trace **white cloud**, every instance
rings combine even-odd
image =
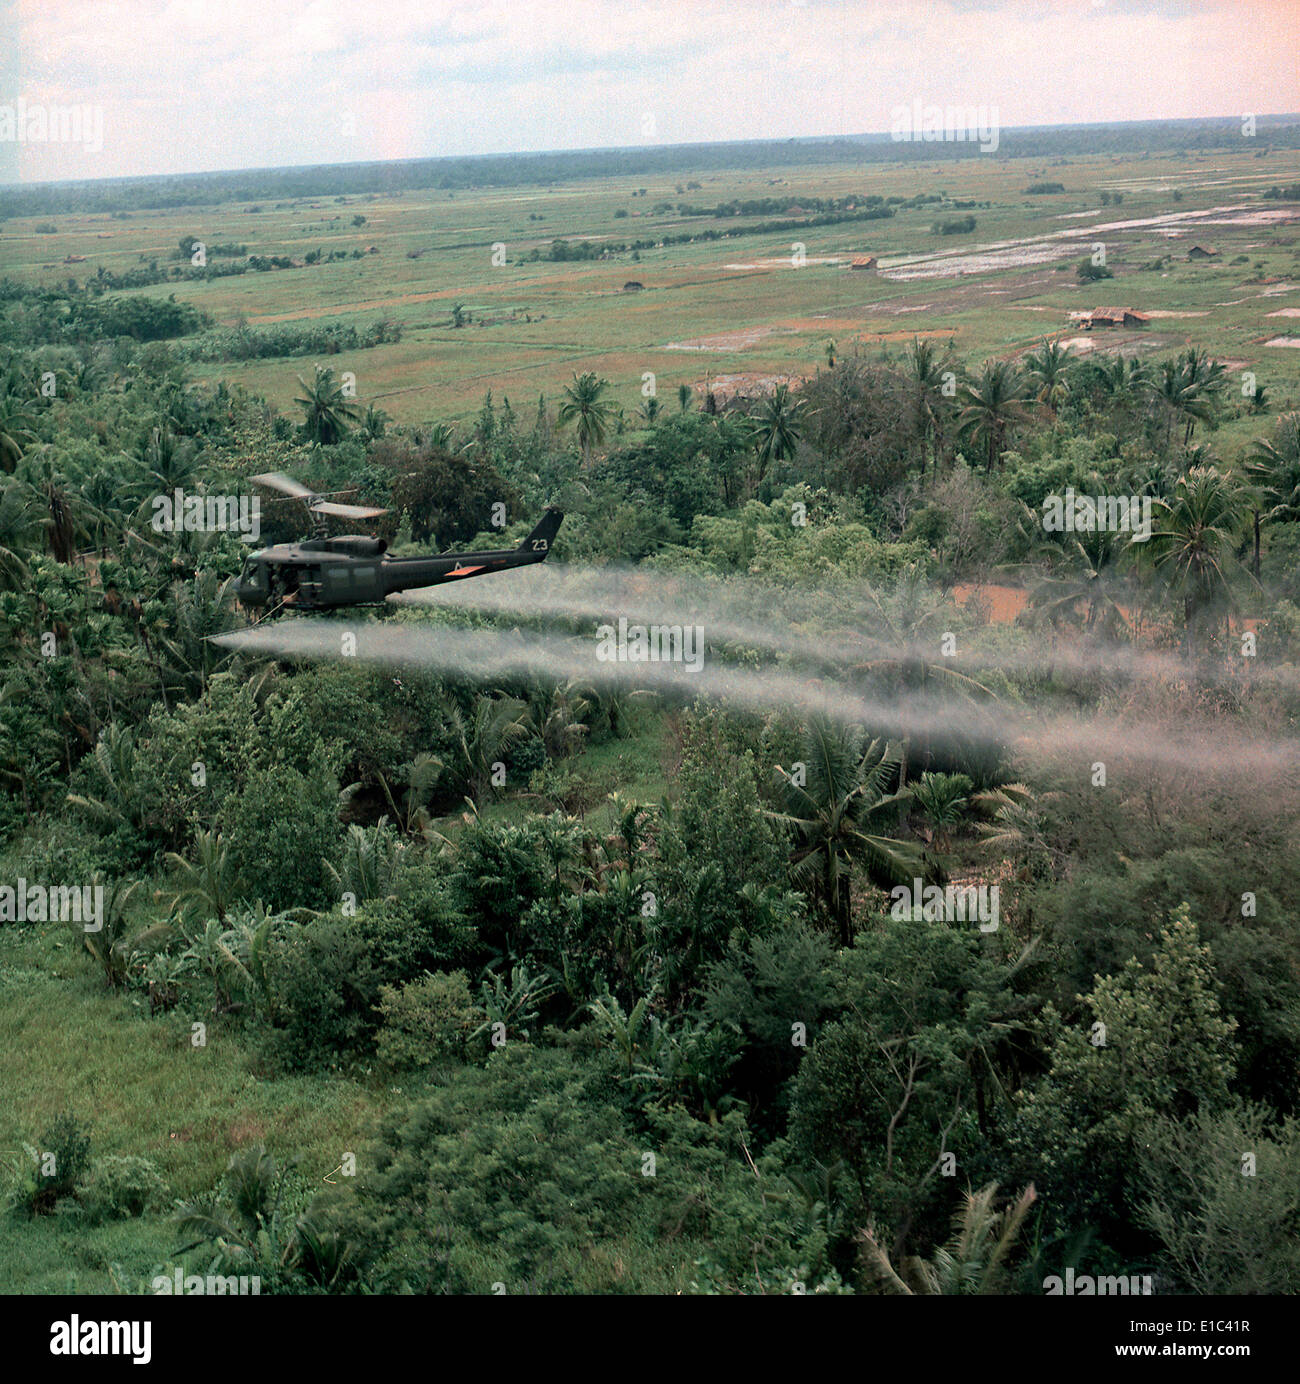
[[[642,142],[641,116],[653,112],[657,140],[668,142],[887,130],[894,106],[913,101],[997,107],[1003,125],[1227,114],[1300,108],[1294,54],[1300,44],[1300,7],[1249,0],[986,1],[732,0],[561,0],[387,1],[314,0],[288,7],[257,0],[59,0],[16,0],[0,43],[18,53],[18,89],[0,97],[100,104],[105,112],[105,149],[97,156],[58,146],[21,149],[16,172],[27,179],[208,169],[354,158],[427,156]],[[341,147],[338,132],[345,110],[357,115],[357,136]]]

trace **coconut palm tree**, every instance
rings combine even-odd
[[[107,834],[121,825],[139,827],[145,819],[147,806],[137,767],[135,734],[130,727],[113,720],[100,731],[94,748],[83,762],[95,792],[85,795],[67,794],[66,802],[79,808]]]
[[[932,622],[948,613],[943,601],[927,601],[924,581],[919,568],[912,564],[903,572],[893,600],[887,603],[869,583],[863,584],[867,622],[877,632],[866,640],[868,658],[853,665],[851,671],[879,681],[889,695],[912,702],[923,699],[932,685],[965,698],[972,704],[997,699],[993,690],[981,681],[957,670],[940,651]],[[911,746],[910,739],[903,742],[898,786],[906,786]],[[921,734],[919,758],[923,767],[930,762],[930,732]],[[861,642],[864,637],[856,630],[849,640]]]
[[[575,373],[573,383],[564,387],[564,398],[557,412],[557,421],[562,426],[576,420],[576,434],[583,456],[584,465],[590,463],[592,450],[604,442],[614,422],[615,412],[613,403],[603,397],[610,381],[598,377],[594,372],[587,372],[579,376]]]
[[[1261,502],[1253,507],[1253,572],[1257,581],[1260,575],[1260,520],[1291,522],[1300,521],[1300,414],[1292,413],[1277,419],[1272,439],[1257,439],[1247,450],[1244,469],[1253,482]]]
[[[187,439],[181,439],[166,425],[153,427],[137,449],[136,456],[144,469],[148,489],[169,494],[176,488],[184,488],[196,475],[198,468],[196,452],[192,443]]]
[[[973,808],[984,814],[986,819],[976,823],[976,830],[982,839],[981,844],[991,851],[1031,866],[1061,854],[1050,843],[1044,812],[1034,792],[1025,784],[1012,782],[972,795],[970,801]],[[1043,802],[1060,798],[1060,793],[1046,793]]]
[[[153,922],[131,931],[129,919],[130,900],[141,882],[118,880],[104,885],[105,891],[102,925],[98,932],[90,933],[80,929],[84,947],[100,968],[106,984],[111,988],[119,988],[125,985],[151,950],[168,938],[172,930],[167,922]]]
[[[851,945],[853,936],[850,886],[855,866],[860,864],[873,881],[890,886],[933,873],[918,844],[895,839],[876,829],[889,824],[912,799],[911,790],[894,791],[900,769],[900,750],[874,739],[867,745],[863,728],[839,726],[825,717],[814,717],[803,731],[800,766],[791,771],[777,768],[785,793],[785,812],[769,812],[768,816],[793,830],[795,843],[790,862],[795,880],[808,886],[835,928],[842,945]]]
[[[772,463],[793,458],[802,433],[802,416],[806,408],[806,400],[791,400],[788,383],[777,384],[772,393],[763,398],[756,411],[750,418],[750,438],[759,463],[758,480],[762,481]]]
[[[1023,505],[1021,532],[1032,536],[1030,569],[1037,578],[1028,598],[1028,610],[1054,624],[1076,620],[1082,605],[1084,630],[1101,630],[1115,638],[1123,634],[1129,624],[1116,598],[1119,581],[1119,569],[1128,552],[1119,535],[1109,530],[1061,534],[1050,539],[1043,536],[1041,516]],[[1095,494],[1100,492],[1104,484],[1097,478]],[[1047,561],[1046,575],[1039,563]]]
[[[10,480],[0,487],[0,586],[17,587],[27,574],[26,559],[39,544],[42,528],[41,518],[31,491],[22,481]]]
[[[0,470],[7,474],[13,473],[27,446],[35,441],[36,437],[31,428],[34,419],[21,399],[13,395],[0,395]]]
[[[959,397],[964,405],[959,416],[959,433],[984,451],[987,471],[991,473],[995,468],[1011,429],[1028,417],[1024,404],[1029,389],[1024,376],[1012,361],[985,361],[978,377],[960,387]]]
[[[947,398],[943,393],[944,377],[952,372],[952,363],[947,355],[941,357],[932,340],[914,338],[905,356],[905,364],[914,392],[914,421],[921,448],[921,470],[924,475],[926,448],[930,447],[934,474],[937,479]]]
[[[354,823],[349,825],[337,866],[327,859],[322,862],[339,898],[350,893],[357,904],[372,899],[387,899],[396,897],[394,886],[404,847],[397,833],[384,815],[372,829]]]
[[[1201,640],[1206,618],[1217,609],[1232,606],[1235,581],[1242,570],[1237,555],[1244,518],[1245,497],[1233,480],[1213,467],[1192,467],[1178,482],[1171,497],[1154,503],[1151,539],[1146,544],[1130,544],[1140,563],[1163,578],[1170,593],[1182,598],[1184,610],[1184,649],[1189,655]]]
[[[1213,420],[1216,410],[1215,397],[1223,387],[1224,370],[1221,363],[1210,361],[1204,352],[1189,347],[1180,357],[1161,362],[1158,372],[1145,382],[1145,389],[1165,418],[1164,449],[1167,453],[1171,445],[1174,425],[1179,424],[1183,427],[1183,446],[1190,446],[1196,422]]]
[[[391,417],[383,410],[372,403],[366,408],[361,420],[361,429],[368,440],[373,441],[382,437]]]
[[[1087,363],[1093,382],[1114,405],[1121,406],[1131,405],[1145,387],[1150,378],[1149,367],[1138,357],[1117,354],[1112,358],[1093,359]]]
[[[1071,393],[1068,372],[1074,363],[1069,349],[1055,340],[1043,341],[1039,350],[1025,357],[1025,365],[1030,388],[1034,390],[1038,401],[1046,406],[1054,417]]]
[[[74,560],[78,540],[89,536],[89,509],[82,494],[50,446],[43,446],[29,454],[24,464],[32,490],[45,512],[44,524],[49,552],[58,563],[70,564]]]
[[[356,400],[345,392],[344,386],[331,368],[316,365],[312,382],[308,384],[301,376],[297,377],[303,393],[294,399],[304,410],[304,426],[311,439],[319,445],[330,445],[336,443],[347,433],[349,424],[360,417],[360,408]]]

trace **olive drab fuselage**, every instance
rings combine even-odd
[[[386,541],[356,534],[275,545],[255,552],[246,559],[235,589],[238,600],[248,606],[288,607],[301,610],[378,604],[394,592],[439,584],[544,561],[563,516],[559,510],[550,510],[518,548],[428,556],[393,558],[386,553]]]

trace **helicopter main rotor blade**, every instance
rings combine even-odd
[[[352,505],[325,501],[319,501],[309,506],[313,513],[326,514],[347,518],[365,519],[378,517],[390,512],[386,509]]]
[[[251,477],[251,481],[280,491],[285,494],[295,498],[308,499],[312,498],[313,492],[299,482],[280,472],[258,474]]]

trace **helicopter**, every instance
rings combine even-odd
[[[304,502],[313,517],[314,537],[295,543],[276,544],[253,553],[245,561],[233,591],[242,605],[265,609],[262,619],[286,609],[309,611],[382,603],[389,593],[434,585],[545,561],[564,515],[552,506],[517,548],[398,558],[387,556],[387,540],[364,535],[325,536],[324,515],[363,520],[380,517],[389,510],[327,501],[284,473],[272,472],[251,477],[252,481]]]

